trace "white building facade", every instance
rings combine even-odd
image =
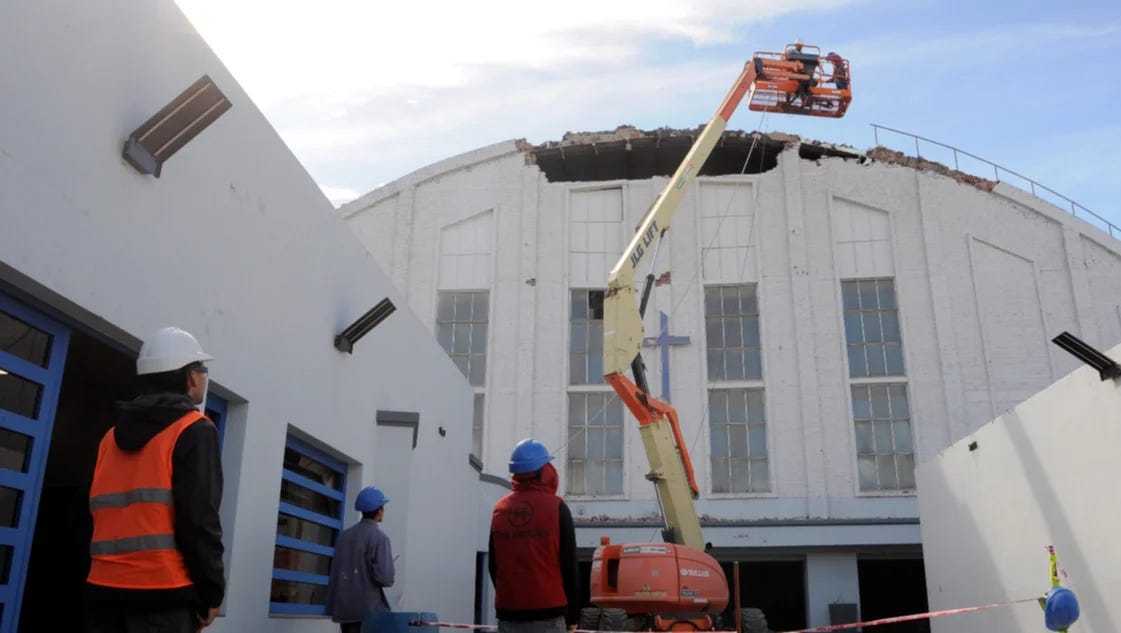
[[[658,279],[645,319],[650,346],[644,351],[652,391],[677,407],[702,490],[696,507],[719,560],[745,565],[744,606],[762,606],[776,630],[925,609],[914,466],[1075,367],[1048,339],[1065,329],[1102,345],[1121,341],[1121,244],[1094,227],[1005,183],[976,183],[870,159],[861,152],[802,142],[792,136],[727,133],[673,219],[652,273]],[[614,133],[578,135],[537,147],[511,140],[448,159],[376,189],[339,210],[468,378],[475,392],[474,450],[484,471],[503,474],[511,446],[531,435],[553,448],[586,556],[604,535],[616,542],[659,541],[658,511],[637,426],[602,382],[600,300],[611,267],[693,140],[687,133],[645,133],[622,127]]]
[[[131,397],[133,366],[142,336],[172,323],[193,333],[212,356],[207,410],[220,429],[225,485],[223,520],[228,590],[222,615],[208,631],[338,631],[322,614],[327,571],[338,532],[356,521],[354,495],[365,485],[379,485],[390,499],[384,524],[396,557],[397,580],[388,597],[396,610],[434,612],[445,619],[470,620],[474,612],[472,580],[487,534],[476,517],[504,488],[480,481],[470,462],[472,388],[292,154],[171,0],[111,2],[17,2],[0,4],[0,82],[4,87],[4,117],[0,124],[0,611],[0,631],[82,630],[80,592],[88,559],[88,487],[99,440],[112,423],[112,401]],[[151,135],[135,135],[155,156],[187,138],[178,134],[205,119],[204,128],[173,153],[157,174],[145,173],[143,151],[125,160],[122,150],[133,131],[158,123]],[[202,86],[196,97],[221,96],[205,109],[192,100],[152,118],[189,87]],[[383,319],[366,332],[346,332],[375,306]]]

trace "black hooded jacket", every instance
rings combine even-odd
[[[175,516],[174,527],[177,548],[182,555],[193,585],[184,588],[152,590],[123,589],[87,584],[87,600],[91,609],[105,608],[144,611],[159,611],[187,606],[203,610],[221,605],[225,591],[222,534],[219,515],[223,484],[217,431],[212,424],[200,419],[182,432],[173,450],[172,492]],[[143,395],[131,401],[119,403],[115,436],[118,447],[125,451],[135,451],[142,448],[158,433],[195,408],[188,396],[169,392]]]

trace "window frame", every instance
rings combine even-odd
[[[466,371],[459,369],[471,386],[476,389],[485,387],[487,380],[489,357],[491,298],[490,289],[455,289],[453,290],[437,290],[433,327],[435,338],[450,359],[455,363],[457,358],[465,357],[467,364]],[[472,309],[471,321],[455,321],[455,309],[453,300],[452,320],[448,321],[441,320],[440,305],[444,296],[453,296],[457,302],[459,295],[467,295],[471,297]],[[467,345],[467,353],[454,352],[454,333],[456,325],[465,325],[470,328],[470,335]],[[471,352],[471,344],[474,339],[475,327],[481,325],[484,329],[482,352]],[[484,295],[483,305],[486,309],[486,319],[481,321],[475,320],[475,304],[476,295]],[[451,326],[452,337],[447,348],[444,345],[441,338],[441,326]],[[472,379],[472,369],[476,363],[481,363],[481,382],[475,383]]]
[[[320,462],[340,475],[340,489],[336,490],[300,475],[282,466],[281,482],[288,481],[339,501],[338,517],[332,517],[311,511],[279,498],[278,517],[282,513],[333,529],[335,542],[343,530],[346,511],[346,492],[348,465],[336,458],[289,433],[285,442],[285,450],[291,449],[302,455]],[[269,615],[296,615],[313,616],[325,614],[325,606],[317,604],[274,602],[271,598],[271,583],[275,580],[313,584],[326,587],[329,576],[297,571],[275,567],[275,558],[270,583]],[[278,530],[275,536],[274,549],[278,546],[325,556],[333,559],[335,545],[329,546],[281,535]]]

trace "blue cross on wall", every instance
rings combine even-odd
[[[670,375],[669,346],[687,344],[691,341],[688,336],[673,336],[668,333],[668,327],[669,317],[663,312],[659,310],[659,331],[657,337],[647,337],[643,339],[643,344],[648,347],[660,347],[662,388],[661,399],[668,403],[670,399]]]

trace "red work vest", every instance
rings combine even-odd
[[[205,417],[195,410],[186,414],[154,436],[139,451],[123,451],[117,445],[114,429],[110,429],[101,441],[90,494],[90,507],[94,526],[91,547],[91,568],[87,579],[91,584],[126,589],[171,589],[193,585],[182,556],[176,547],[174,531],[175,516],[172,493],[172,455],[180,434],[192,424]]]
[[[505,610],[534,610],[564,607],[567,603],[560,566],[559,509],[561,498],[543,491],[527,490],[508,494],[497,503],[492,514],[491,535],[493,539],[497,566],[496,571],[495,608]]]

